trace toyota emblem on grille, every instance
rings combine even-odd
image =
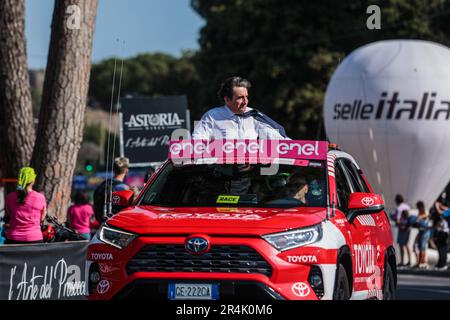
[[[209,251],[210,245],[208,240],[204,238],[200,237],[193,237],[187,239],[185,245],[186,250],[190,253],[192,254],[199,255],[203,254]]]

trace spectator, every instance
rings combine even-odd
[[[400,250],[400,262],[399,267],[411,267],[411,250],[408,245],[410,235],[411,225],[410,226],[409,211],[407,210],[403,210],[399,219],[397,222],[398,231],[397,242],[399,246]],[[404,264],[404,260],[405,250],[408,258],[408,263]]]
[[[443,218],[449,222],[450,216],[450,208],[443,203],[444,199],[442,198],[439,199],[439,200],[435,202],[433,210],[434,208],[438,214],[442,215]]]
[[[400,218],[401,214],[404,210],[411,211],[411,209],[409,205],[405,202],[403,196],[399,194],[398,193],[395,197],[395,202],[397,206],[397,208],[395,214],[394,221],[398,222]]]
[[[448,209],[439,200],[434,203],[434,209],[433,207],[435,213],[433,217],[433,222],[434,232],[433,237],[436,244],[439,256],[438,262],[436,266],[437,270],[447,270],[447,252],[449,233],[449,226],[445,216]]]
[[[110,201],[111,186],[112,187],[112,191],[129,190],[129,187],[124,181],[129,169],[129,159],[125,157],[117,157],[114,161],[113,166],[114,176],[112,180],[106,180],[97,187],[94,192],[94,211],[96,220],[100,223],[104,222],[107,218],[105,215],[104,208],[105,204]],[[106,193],[106,199],[104,198]]]
[[[419,232],[416,238],[415,245],[415,249],[417,259],[417,263],[416,267],[422,268],[424,269],[428,269],[428,265],[426,251],[428,248],[428,243],[430,239],[431,235],[432,228],[430,226],[431,223],[428,212],[425,210],[425,206],[423,202],[419,201],[416,206],[419,211],[417,218],[415,223],[419,230]]]
[[[86,191],[82,189],[78,189],[75,194],[74,199],[74,204],[69,207],[67,217],[67,224],[82,237],[87,240],[90,240],[91,236],[91,229],[90,231],[91,219],[94,215],[94,211],[92,206],[89,202],[88,197]]]
[[[409,242],[410,228],[406,229],[409,231],[400,231],[400,228],[398,228],[397,244],[399,245],[401,257],[400,262],[400,266],[410,267],[411,263],[412,250],[408,243]],[[405,223],[411,225],[410,220],[409,213],[411,209],[409,205],[405,202],[403,196],[398,193],[395,197],[395,201],[397,208],[395,214],[392,218],[397,226],[400,227],[400,226],[405,227]],[[408,212],[408,221],[400,221],[402,214],[404,211]],[[408,264],[403,264],[403,259],[405,249],[408,259]]]
[[[41,224],[44,220],[46,215],[46,200],[44,195],[35,191],[32,189],[35,182],[36,175],[34,169],[30,167],[22,167],[19,173],[17,191],[7,195],[6,200],[6,220],[10,222],[10,226],[6,236],[6,244],[22,244],[43,243],[43,238],[41,228]]]

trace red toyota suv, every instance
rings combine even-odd
[[[90,299],[306,299],[394,299],[396,286],[396,260],[389,220],[385,212],[382,198],[375,193],[352,156],[329,146],[325,141],[285,140],[281,141],[245,140],[207,142],[192,140],[171,143],[169,158],[146,185],[135,200],[131,191],[120,191],[113,194],[112,201],[121,211],[106,221],[89,245],[86,266],[86,274]]]

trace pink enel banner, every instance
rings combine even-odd
[[[208,159],[229,160],[231,163],[244,161],[255,162],[262,160],[281,158],[293,159],[316,160],[327,160],[327,155],[328,145],[326,141],[294,140],[249,140],[190,140],[170,141],[169,148],[169,159],[175,160],[194,159]]]

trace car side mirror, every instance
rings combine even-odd
[[[112,199],[111,197],[112,206],[112,210],[114,214],[115,214],[124,209],[130,206],[133,200],[134,196],[134,192],[130,190],[120,190],[122,191],[117,191],[112,193]]]
[[[350,194],[348,205],[348,220],[351,224],[357,216],[360,215],[377,213],[384,210],[384,203],[381,196],[377,194],[357,192]]]

